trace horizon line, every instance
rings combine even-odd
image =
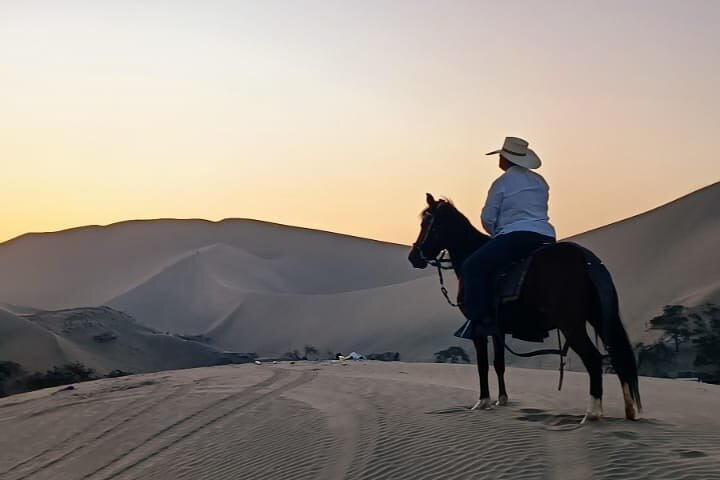
[[[411,246],[407,244],[356,235],[313,227],[281,223],[276,221],[245,217],[228,217],[217,220],[198,217],[156,217],[150,218],[123,219],[106,224],[91,224],[75,226],[51,231],[36,231],[26,232],[1,242],[0,247],[27,237],[49,235],[55,235],[85,229],[102,229],[111,228],[130,223],[171,221],[172,222],[202,222],[216,224],[233,221],[244,221],[261,223],[296,229],[308,230],[388,244],[403,246]],[[640,213],[574,234],[564,238],[569,239],[580,236],[643,216],[665,207],[720,184],[720,180],[702,187],[667,202]]]

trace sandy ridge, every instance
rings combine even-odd
[[[61,461],[65,461],[87,445],[100,439],[107,434],[121,427],[126,423],[145,414],[172,396],[182,394],[183,387],[173,387],[170,391],[149,403],[146,396],[154,397],[156,392],[161,389],[158,385],[143,395],[122,398],[123,402],[116,402],[115,407],[99,418],[94,423],[86,425],[80,429],[72,432],[55,444],[28,458],[14,465],[0,475],[5,475],[20,470],[17,479],[31,478],[35,474]],[[120,421],[115,420],[116,415],[122,412],[133,412],[129,415],[122,415]],[[49,413],[53,409],[46,409],[33,415],[40,415]],[[71,448],[62,448],[70,444],[71,438],[76,445]],[[94,431],[106,424],[110,424],[98,433]],[[55,407],[56,411],[63,407]],[[183,388],[188,391],[188,386]],[[124,402],[130,400],[129,404]]]
[[[93,478],[112,479],[120,476],[127,471],[149,460],[156,455],[230,415],[251,405],[256,402],[308,381],[312,378],[311,374],[305,373],[298,376],[278,370],[273,372],[270,378],[237,393],[225,396],[188,416],[169,425],[100,468],[80,478]],[[291,382],[283,382],[287,376],[291,377]],[[241,398],[242,402],[234,403]],[[168,443],[167,438],[171,439]]]

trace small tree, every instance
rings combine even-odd
[[[675,345],[675,353],[679,352],[679,345],[690,340],[691,335],[696,332],[690,326],[690,321],[687,310],[683,305],[666,305],[663,309],[663,314],[657,316],[650,320],[650,329],[663,330],[666,336],[674,341]]]
[[[714,334],[709,334],[693,340],[693,343],[697,345],[697,355],[693,365],[700,366],[715,365],[720,367],[720,335]]]
[[[305,345],[304,349],[305,353],[304,359],[305,357],[306,361],[308,359],[312,356],[316,356],[317,358],[318,352],[318,351],[314,346],[310,345]]]
[[[720,318],[720,307],[708,302],[708,303],[703,304],[702,309],[703,309],[703,313],[713,319],[718,318]]]
[[[450,360],[450,363],[470,363],[469,357],[465,351],[461,347],[457,346],[452,346],[447,349],[434,353],[436,363],[446,363]]]
[[[300,353],[296,348],[292,351],[286,352],[283,356],[291,360],[296,361],[303,359]]]
[[[710,315],[709,324],[703,324],[704,328],[698,332],[698,338],[693,339],[693,344],[697,345],[697,355],[693,365],[700,366],[715,366],[720,375],[720,309],[711,304],[706,304],[704,309],[706,314]]]
[[[659,342],[651,345],[642,345],[639,350],[638,355],[638,370],[642,369],[645,372],[654,372],[658,364],[671,362],[674,356],[672,349],[662,342]]]

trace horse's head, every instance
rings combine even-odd
[[[426,198],[428,205],[422,213],[422,217],[419,235],[410,252],[408,258],[412,265],[416,268],[424,268],[428,265],[428,261],[436,259],[440,252],[446,248],[446,240],[442,234],[444,230],[444,225],[447,221],[448,214],[452,208],[452,204],[442,199],[436,201],[430,193],[426,193]]]

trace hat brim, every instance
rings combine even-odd
[[[532,149],[528,148],[527,154],[523,155],[518,155],[502,150],[498,150],[487,153],[486,155],[500,154],[509,161],[514,164],[520,166],[530,169],[538,169],[541,165],[541,160]]]

